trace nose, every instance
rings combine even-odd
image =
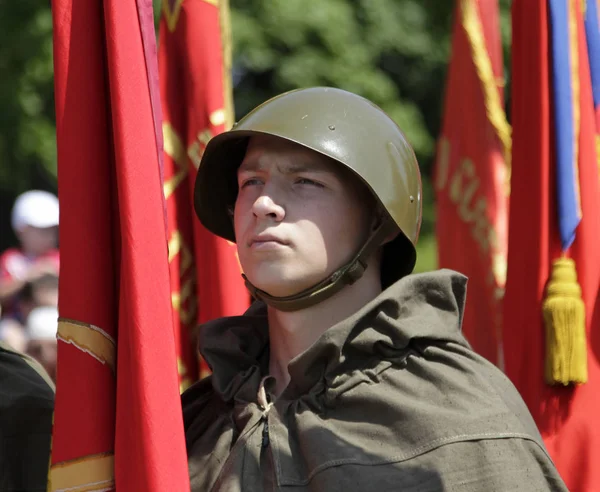
[[[255,201],[252,208],[253,213],[257,218],[262,219],[270,218],[278,222],[282,221],[285,216],[285,211],[283,207],[274,201],[272,197],[263,193]]]

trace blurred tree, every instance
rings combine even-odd
[[[18,2],[0,2],[0,98],[0,192],[18,192],[33,186],[39,186],[44,174],[56,175],[55,125],[53,89],[52,40],[52,23],[50,3],[31,0],[22,0]]]
[[[53,96],[52,33],[50,2],[31,0],[22,0],[18,2],[0,2],[0,94],[0,250],[12,245],[16,240],[10,227],[10,212],[14,200],[19,192],[34,188],[56,191],[56,159],[54,101]]]

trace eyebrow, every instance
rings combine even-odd
[[[327,168],[321,164],[292,163],[294,164],[282,166],[276,165],[277,169],[283,174],[293,174],[305,172],[313,172],[334,174],[334,171]],[[259,163],[256,159],[251,159],[248,163],[248,161],[243,162],[238,169],[238,172],[253,172],[262,170],[265,167]]]

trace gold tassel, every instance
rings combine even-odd
[[[585,327],[585,307],[581,294],[581,288],[578,283],[575,262],[569,258],[560,258],[553,262],[552,270],[543,305],[543,312],[546,329],[546,366],[545,374],[546,382],[552,385],[561,384],[566,386],[572,383],[579,384],[587,382],[587,349]]]

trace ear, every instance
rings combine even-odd
[[[384,220],[392,221],[383,210],[380,204],[377,208],[376,212],[373,216],[371,227],[372,232],[376,230]],[[382,246],[390,242],[396,238],[400,232],[398,228],[394,227],[392,231],[385,237],[380,246]]]
[[[387,244],[397,238],[400,233],[400,231],[399,230],[391,232],[388,236],[387,235],[384,239],[381,245],[383,246],[383,245]]]

